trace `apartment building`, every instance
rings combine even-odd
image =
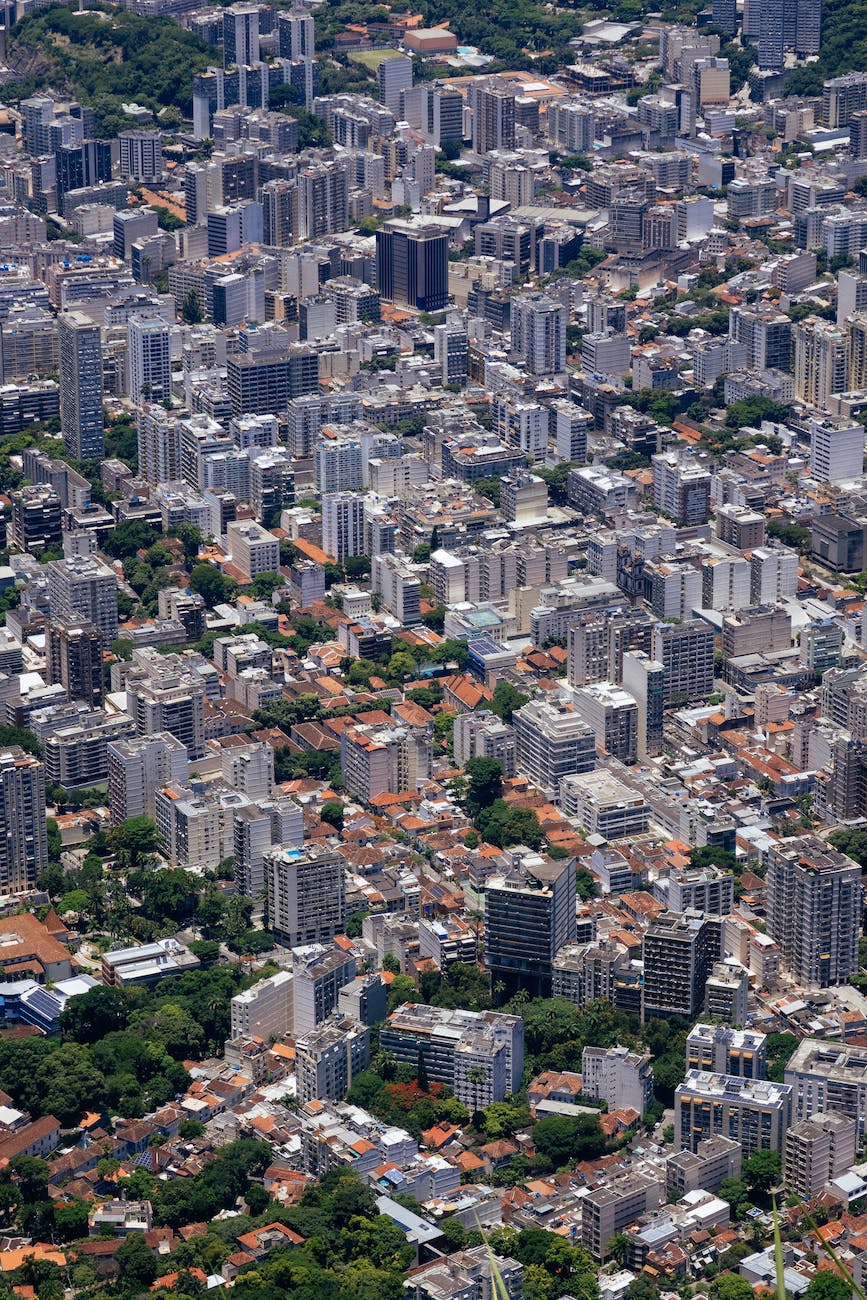
[[[317,844],[311,844],[302,848],[278,848],[268,855],[265,862],[268,926],[288,948],[329,941],[342,932],[345,918],[345,869],[343,859],[332,850]]]
[[[770,852],[767,880],[767,923],[769,936],[779,944],[782,961],[800,985],[807,988],[824,987],[845,983],[858,967],[858,938],[860,934],[863,893],[860,867],[844,854],[833,849],[815,836],[805,835],[780,841]]]
[[[493,1101],[499,1101],[520,1087],[524,1055],[522,1019],[492,1011],[478,1013],[409,1003],[395,1009],[382,1028],[380,1038],[381,1050],[390,1052],[396,1059],[417,1067],[419,1059],[423,1059],[429,1079],[450,1086],[465,1105],[478,1109],[489,1103],[482,1095],[494,1085]],[[476,1066],[480,1066],[485,1078],[476,1081]],[[468,1045],[468,1050],[457,1060],[462,1043]],[[502,1071],[493,1064],[502,1061]]]
[[[507,874],[490,876],[485,886],[485,958],[494,983],[502,981],[510,992],[525,987],[539,996],[550,996],[553,961],[559,950],[576,937],[576,889],[574,864],[571,859],[556,861],[537,855],[520,856],[513,849],[511,868]]]
[[[751,1079],[764,1079],[766,1075],[766,1035],[753,1031],[733,1028],[719,1024],[698,1023],[688,1032],[686,1048],[686,1065],[688,1069]]]
[[[587,1045],[582,1052],[582,1094],[592,1099],[606,1101],[610,1110],[632,1109],[643,1115],[649,1110],[653,1100],[653,1072],[650,1053],[634,1052],[620,1046],[606,1049]]]
[[[791,1085],[689,1069],[675,1093],[675,1140],[681,1147],[695,1151],[701,1139],[718,1136],[727,1136],[739,1140],[745,1159],[760,1149],[782,1152],[784,1138],[792,1117],[793,1089]]]

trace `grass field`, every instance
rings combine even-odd
[[[386,59],[398,56],[399,51],[391,49],[377,49],[373,50],[352,51],[349,55],[350,60],[360,64],[372,73],[376,73],[381,62]]]

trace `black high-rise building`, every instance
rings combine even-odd
[[[446,305],[448,297],[448,234],[436,224],[417,225],[397,220],[389,223],[376,234],[377,262],[377,288],[382,298],[395,304],[429,312],[439,311]]]

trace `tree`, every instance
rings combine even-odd
[[[629,1239],[622,1233],[618,1233],[609,1240],[606,1249],[606,1254],[615,1260],[621,1267],[625,1264],[629,1251]]]
[[[491,807],[496,800],[501,800],[503,767],[499,760],[480,757],[469,760],[465,765],[464,771],[468,783],[465,801],[470,816],[475,816],[480,810]]]
[[[851,1283],[847,1283],[844,1278],[832,1271],[823,1269],[815,1274],[806,1290],[806,1300],[851,1300],[852,1291],[853,1289]]]
[[[114,1255],[119,1266],[125,1285],[136,1290],[147,1290],[157,1275],[157,1261],[152,1251],[145,1241],[143,1233],[131,1233],[122,1242]]]
[[[746,1279],[734,1274],[728,1273],[722,1275],[712,1283],[711,1292],[714,1300],[753,1300],[753,1292],[752,1287]]]
[[[61,1032],[64,1039],[82,1043],[96,1043],[110,1033],[125,1029],[129,1020],[129,1004],[125,993],[120,989],[102,986],[96,986],[85,993],[71,997],[66,1003],[61,1014]]]
[[[190,575],[190,587],[193,591],[202,596],[206,604],[210,608],[230,600],[234,596],[237,586],[235,582],[207,563],[201,563],[194,566]]]
[[[329,823],[338,831],[343,830],[345,806],[342,802],[335,800],[329,800],[324,803],[320,811],[320,816],[321,820]]]
[[[102,541],[102,550],[112,558],[121,559],[134,556],[139,551],[146,550],[158,540],[159,536],[158,530],[152,525],[142,520],[125,520],[116,526]]]
[[[181,310],[182,321],[189,325],[196,325],[202,322],[203,316],[199,302],[198,296],[194,288],[191,288],[184,297]]]
[[[502,680],[496,683],[490,708],[505,724],[511,724],[513,713],[529,701],[529,696],[522,693],[509,682]]]
[[[145,816],[135,816],[124,821],[111,832],[111,843],[122,862],[131,871],[135,870],[144,858],[156,851],[159,844],[156,826],[152,819]]]
[[[779,1182],[781,1171],[781,1162],[779,1153],[771,1150],[757,1150],[742,1165],[742,1177],[750,1193],[766,1197],[773,1187]]]

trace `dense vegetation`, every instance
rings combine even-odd
[[[214,51],[168,18],[147,18],[114,9],[97,12],[77,12],[77,6],[56,5],[24,18],[14,29],[11,48],[13,62],[26,68],[38,55],[38,74],[10,87],[10,92],[27,94],[39,86],[67,90],[95,109],[98,134],[108,138],[132,123],[122,115],[122,101],[144,103],[161,115],[161,125],[175,125],[190,112],[193,74],[214,62]]]

